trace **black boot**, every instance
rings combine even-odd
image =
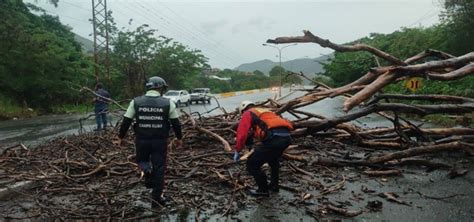
[[[273,192],[279,192],[279,168],[280,166],[278,160],[277,160],[273,162],[271,166],[271,175],[269,187],[269,190]]]
[[[279,192],[279,187],[278,183],[270,183],[269,186],[269,191],[277,193]]]
[[[165,207],[168,205],[168,200],[163,196],[156,198],[152,198],[152,200],[151,204],[152,208]]]
[[[144,183],[145,187],[151,189],[149,188],[153,188],[152,175],[152,171],[150,170],[148,170],[144,172]]]
[[[268,190],[256,189],[257,190],[253,189],[249,189],[248,191],[250,195],[257,197],[269,197],[269,193]]]

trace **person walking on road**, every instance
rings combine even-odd
[[[104,89],[102,83],[97,83],[95,89],[96,97],[94,97],[94,110],[96,121],[97,126],[95,130],[96,131],[105,130],[107,126],[107,120],[108,104],[110,96],[108,91]]]
[[[269,110],[257,107],[252,101],[242,101],[240,105],[239,110],[242,116],[237,129],[236,142],[234,157],[234,161],[238,162],[240,158],[240,151],[247,145],[251,144],[254,138],[258,140],[258,143],[254,149],[254,151],[249,157],[247,161],[247,170],[255,179],[258,189],[250,189],[249,193],[254,196],[269,196],[269,191],[279,192],[279,171],[280,165],[279,161],[285,149],[290,145],[291,141],[290,132],[293,128],[292,124]],[[271,179],[269,185],[267,181],[267,177],[261,168],[264,163],[268,163],[271,169]]]
[[[176,146],[179,147],[182,145],[182,132],[175,103],[161,96],[166,91],[167,87],[165,80],[157,76],[149,78],[146,84],[147,91],[145,95],[134,98],[130,103],[122,122],[116,144],[121,144],[134,118],[136,122],[134,128],[135,132],[136,160],[145,177],[145,186],[152,189],[151,195],[153,208],[166,205],[167,201],[163,194],[164,185],[165,183],[164,178],[166,165],[167,151],[167,146],[170,128],[172,127],[175,134],[178,140]]]

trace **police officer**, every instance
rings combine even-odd
[[[152,207],[165,206],[167,200],[163,195],[165,167],[167,155],[167,141],[171,126],[177,138],[177,147],[180,147],[182,143],[182,135],[181,128],[176,109],[176,105],[168,99],[161,96],[166,90],[167,86],[165,80],[157,76],[149,78],[146,84],[147,91],[145,95],[134,98],[131,102],[126,112],[118,135],[119,139],[116,143],[121,144],[122,140],[125,136],[134,118],[136,122],[134,126],[136,138],[135,137],[136,153],[136,160],[145,177],[145,186],[152,189]]]
[[[262,108],[256,107],[254,103],[250,101],[242,101],[239,108],[242,116],[237,129],[236,142],[234,157],[234,161],[238,161],[241,158],[239,152],[247,145],[252,144],[251,139],[257,139],[259,143],[256,146],[253,153],[249,157],[247,161],[247,170],[255,179],[258,189],[252,189],[248,192],[254,196],[269,196],[269,191],[279,192],[279,169],[280,167],[279,160],[285,149],[291,144],[290,130],[294,130],[292,124],[269,110]],[[267,177],[261,168],[264,163],[268,163],[271,169],[271,177],[270,184],[267,183]]]

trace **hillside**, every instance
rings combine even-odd
[[[330,55],[326,55],[316,58],[304,58],[286,61],[282,62],[282,66],[287,70],[295,72],[302,72],[309,77],[314,77],[316,73],[324,72],[322,66],[319,62],[323,62],[327,60]],[[278,63],[270,60],[266,59],[258,61],[255,62],[242,64],[235,68],[235,70],[243,71],[248,72],[252,72],[256,70],[260,70],[267,75],[273,67],[278,65]]]
[[[75,35],[74,37],[75,41],[81,44],[82,46],[83,52],[90,54],[92,54],[94,50],[94,46],[93,41],[92,41],[88,39],[83,37],[76,34],[73,35]]]

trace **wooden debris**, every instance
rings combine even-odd
[[[455,128],[425,128],[409,121],[401,114],[413,114],[421,116],[433,114],[450,114],[463,115],[474,112],[474,99],[449,95],[404,95],[384,94],[380,92],[383,87],[410,77],[420,77],[447,81],[462,78],[474,73],[474,51],[457,57],[435,50],[427,50],[407,59],[403,60],[374,47],[362,44],[348,45],[339,45],[305,31],[302,37],[282,37],[267,41],[272,43],[313,42],[340,52],[366,51],[386,61],[390,65],[373,67],[364,76],[347,85],[335,88],[316,82],[317,87],[307,90],[305,95],[283,102],[269,99],[258,104],[278,113],[291,115],[296,130],[292,132],[293,144],[283,155],[281,188],[294,194],[300,207],[310,200],[325,200],[325,196],[343,190],[346,182],[354,179],[345,170],[349,167],[362,167],[366,169],[363,173],[370,176],[400,175],[402,171],[394,167],[413,165],[449,169],[451,165],[433,161],[442,152],[474,153],[474,131],[471,127]],[[34,220],[49,220],[53,218],[61,220],[133,220],[151,217],[167,212],[166,208],[156,211],[140,205],[150,202],[150,196],[145,196],[138,167],[134,162],[135,152],[131,134],[123,147],[114,146],[111,141],[117,133],[116,129],[99,134],[84,134],[57,139],[33,149],[27,149],[23,144],[16,144],[3,150],[0,156],[0,167],[5,172],[2,177],[16,181],[38,181],[37,188],[25,192],[33,202],[33,207],[26,209]],[[248,205],[249,199],[241,190],[253,185],[253,179],[247,174],[239,174],[246,171],[245,164],[234,163],[231,152],[239,117],[238,111],[228,112],[220,107],[224,114],[215,116],[194,118],[194,114],[183,113],[184,149],[175,149],[170,142],[166,177],[167,185],[166,192],[174,204],[189,209],[197,209],[196,215],[203,215],[211,211],[215,214],[225,216],[238,213],[236,206]],[[343,110],[352,112],[332,118],[310,112],[306,107],[322,100],[342,95],[345,99]],[[393,127],[370,129],[354,124],[354,120],[374,113],[392,122]],[[360,215],[363,210],[350,210],[328,203],[323,206],[321,212],[305,207],[310,215],[318,218],[329,211],[350,217]],[[378,195],[390,201],[411,206],[393,193],[387,192]],[[367,208],[379,211],[382,206],[381,202],[369,202]],[[452,170],[451,176],[463,176],[468,171]],[[239,161],[244,161],[253,153],[245,151]],[[406,104],[397,102],[406,100],[423,102]],[[366,188],[361,188],[363,193],[377,192]],[[68,198],[67,204],[53,198]],[[83,91],[94,93],[90,89],[82,88]],[[0,213],[15,211],[6,209]],[[416,155],[418,159],[407,159]],[[7,214],[6,218],[16,218]]]
[[[362,210],[349,210],[344,208],[340,208],[335,206],[331,204],[328,204],[327,206],[329,210],[347,217],[354,217],[360,215],[362,212]]]
[[[384,198],[388,200],[389,201],[398,203],[404,205],[411,206],[411,204],[410,204],[405,201],[398,199],[398,195],[397,195],[394,193],[388,192],[384,192],[386,193],[379,193],[379,196]]]
[[[401,175],[401,171],[396,169],[391,169],[393,170],[367,170],[363,172],[365,174],[371,176],[397,176]]]

